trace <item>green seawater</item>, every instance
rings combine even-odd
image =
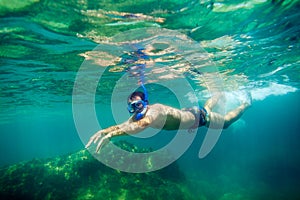
[[[300,58],[299,42],[300,28],[300,1],[296,0],[165,0],[119,1],[73,0],[68,1],[54,0],[0,0],[0,168],[0,199],[188,199],[213,200],[300,199],[300,169],[299,138]],[[92,107],[96,112],[97,121],[103,129],[128,118],[126,101],[129,93],[138,87],[138,74],[130,66],[122,64],[121,60],[129,57],[138,48],[145,48],[149,57],[145,72],[145,81],[151,103],[162,103],[179,108],[196,104],[190,93],[184,90],[180,80],[187,80],[200,103],[204,104],[214,91],[222,91],[227,95],[226,110],[237,106],[244,90],[252,95],[252,105],[237,122],[222,132],[215,146],[204,158],[199,158],[198,154],[208,129],[203,127],[199,128],[192,143],[179,159],[168,167],[154,172],[134,174],[119,171],[105,166],[92,157],[89,151],[83,150],[88,139],[100,126],[93,126],[95,116],[89,115],[84,106],[93,103]],[[155,136],[147,137],[147,132],[138,137],[122,136],[111,141],[122,144],[130,151],[137,149],[160,149],[176,137],[177,131],[162,131]],[[74,119],[74,96],[79,97],[78,105],[83,105],[82,119],[86,124],[83,134],[78,128]],[[76,85],[78,74],[82,68],[84,84]],[[87,91],[92,85],[96,85],[93,96]]]

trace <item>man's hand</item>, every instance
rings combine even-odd
[[[134,121],[130,120],[122,124],[110,127],[99,131],[94,134],[90,139],[86,146],[87,149],[92,143],[98,143],[97,145],[96,152],[100,152],[99,151],[102,147],[104,145],[108,142],[111,137],[118,136],[126,134],[132,134],[137,133],[145,129],[150,123],[150,121],[148,117],[144,117],[144,118],[138,121]]]
[[[88,148],[94,141],[94,144],[98,143],[96,150],[96,152],[100,152],[99,151],[102,147],[102,146],[106,144],[112,136],[120,134],[120,130],[118,126],[112,126],[112,127],[102,130],[101,130],[97,132],[91,137],[89,141],[85,147],[86,148]]]
[[[97,149],[96,147],[96,152],[100,152],[99,151],[103,145],[107,143],[112,136],[111,134],[107,134],[105,135],[103,130],[101,130],[99,131],[92,136],[86,146],[87,149],[94,141],[95,145],[98,141]]]

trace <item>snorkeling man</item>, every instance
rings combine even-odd
[[[109,141],[110,138],[117,136],[128,134],[135,134],[140,132],[149,127],[158,129],[171,130],[185,129],[190,131],[199,127],[204,126],[215,129],[227,128],[241,117],[245,110],[251,106],[251,97],[249,97],[250,102],[243,102],[240,106],[229,112],[224,116],[218,113],[212,112],[212,110],[219,100],[218,96],[213,97],[208,100],[203,107],[186,108],[181,110],[162,104],[157,104],[149,105],[146,88],[142,85],[144,92],[138,91],[132,93],[128,98],[128,111],[133,115],[126,121],[124,123],[106,128],[95,133],[90,139],[86,146],[87,149],[92,143],[97,143],[96,153],[98,152],[105,143]]]

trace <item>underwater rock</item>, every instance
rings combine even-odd
[[[0,169],[0,199],[131,199],[190,199],[182,172],[180,172],[176,162],[165,168],[154,172],[146,173],[127,173],[118,171],[108,167],[100,162],[91,155],[88,151],[84,149],[73,154],[43,160],[37,159],[8,166]],[[118,143],[125,148],[132,148],[131,144],[123,142]],[[138,152],[139,148],[136,147],[133,149]],[[145,149],[140,150],[145,152]]]

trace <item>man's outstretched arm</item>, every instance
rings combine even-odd
[[[105,143],[108,142],[111,137],[127,134],[134,134],[140,132],[146,128],[151,124],[151,121],[149,117],[144,117],[144,118],[138,121],[132,121],[132,118],[127,121],[119,125],[112,126],[97,132],[92,136],[86,146],[87,149],[94,141],[95,144],[98,143],[96,150],[97,153]]]

